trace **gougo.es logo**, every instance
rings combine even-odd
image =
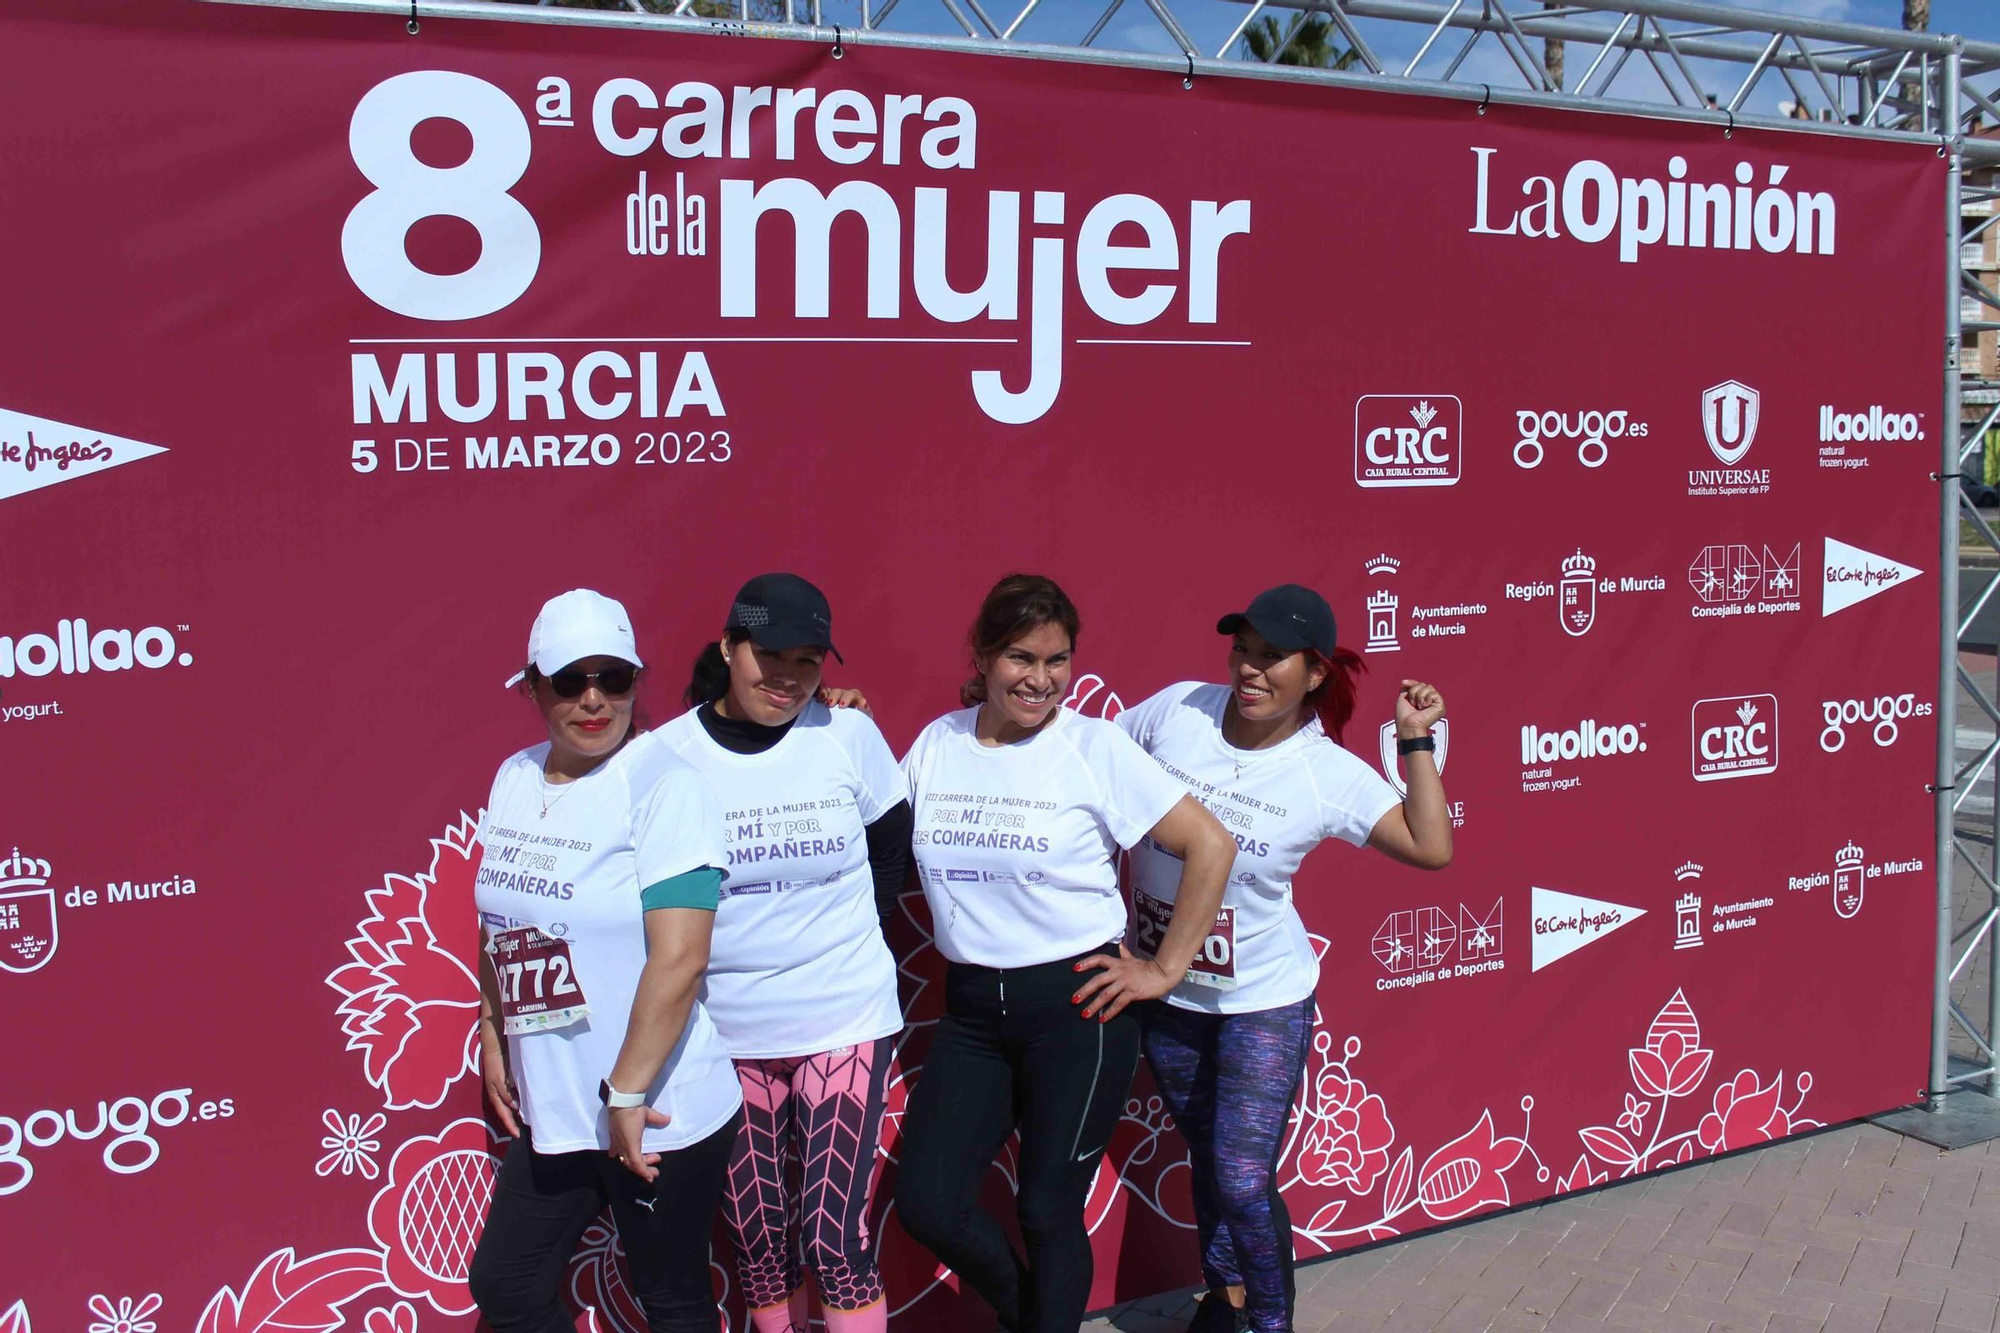
[[[1897,695],[1884,695],[1865,700],[1824,701],[1822,705],[1825,726],[1819,738],[1822,749],[1829,753],[1839,752],[1846,744],[1846,728],[1853,725],[1872,724],[1872,738],[1877,746],[1885,748],[1895,743],[1900,733],[1899,723],[1904,720],[1932,716],[1933,704],[1915,700],[1913,692]]]
[[[145,1171],[158,1161],[162,1149],[155,1130],[176,1127],[188,1122],[227,1119],[236,1114],[232,1097],[195,1101],[191,1087],[160,1092],[149,1099],[130,1095],[96,1103],[94,1110],[36,1110],[19,1118],[0,1114],[0,1197],[18,1193],[32,1181],[36,1167],[29,1157],[30,1150],[47,1150],[66,1140],[93,1142],[103,1139],[102,1159],[106,1169],[124,1176]]]

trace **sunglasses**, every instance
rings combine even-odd
[[[621,697],[631,692],[636,681],[637,669],[627,664],[594,672],[585,672],[568,669],[559,670],[545,678],[554,694],[561,699],[574,699],[582,696],[593,683],[608,697]]]

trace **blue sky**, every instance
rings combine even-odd
[[[1901,0],[1761,0],[1736,7],[1896,28],[1901,24]],[[1044,0],[1015,35],[1022,39],[1075,45],[1103,12],[1108,0]],[[1215,55],[1247,10],[1241,0],[1166,0],[1205,55]],[[1126,0],[1098,40],[1098,46],[1168,53],[1177,49],[1142,0]],[[1933,0],[1931,32],[1957,32],[1973,39],[2000,43],[2000,4],[1994,0]],[[1424,31],[1412,25],[1362,21],[1356,25],[1385,62],[1399,70],[1423,41]],[[942,0],[901,0],[884,28],[908,32],[961,34]],[[1458,79],[1521,86],[1520,73],[1490,37],[1482,39],[1459,72]],[[1645,61],[1633,59],[1613,89],[1616,96],[1647,102],[1667,100],[1662,85]],[[1725,64],[1697,62],[1695,71],[1707,90],[1728,99],[1743,71]],[[1774,73],[1759,83],[1748,109],[1774,115],[1791,93]],[[1439,40],[1417,73],[1441,74],[1465,37]],[[1004,29],[1025,0],[980,0],[988,15]],[[857,0],[823,0],[825,22],[838,22],[842,14],[859,12]],[[1590,53],[1572,43],[1570,77],[1573,81],[1589,62]],[[2000,82],[1998,77],[1981,80],[1982,85]]]

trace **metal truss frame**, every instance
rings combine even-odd
[[[710,10],[734,8],[734,17],[700,17],[694,0],[623,0],[624,9],[570,7],[586,0],[218,0],[227,3],[360,11],[400,17],[415,34],[426,16],[738,33],[830,43],[837,57],[846,45],[875,44],[1156,69],[1191,82],[1198,77],[1262,78],[1344,85],[1473,101],[1616,112],[1714,125],[1726,137],[1739,125],[1779,131],[1923,143],[1947,161],[1939,203],[1945,215],[1941,392],[1942,445],[1936,473],[1940,497],[1938,742],[1935,770],[1936,949],[1926,1111],[1945,1112],[1948,1092],[1976,1088],[2000,1095],[2000,799],[1990,829],[1971,842],[1959,836],[1956,817],[1976,781],[2000,764],[2000,735],[1962,766],[1954,750],[1960,689],[2000,734],[2000,703],[1959,664],[1960,639],[2000,590],[1998,578],[1965,609],[1959,603],[1960,519],[1984,546],[2000,552],[2000,536],[1961,492],[1958,474],[2000,416],[2000,382],[1975,384],[1996,400],[1969,431],[1961,418],[1961,337],[2000,329],[2000,296],[1964,268],[1961,247],[2000,222],[2000,184],[1965,184],[1968,168],[2000,182],[2000,139],[1975,133],[2000,119],[2000,92],[1972,81],[2000,72],[2000,44],[1750,10],[1693,0],[1128,0],[1157,21],[1173,52],[1119,50],[1104,39],[1127,0],[1094,0],[1065,11],[1083,20],[1069,42],[1027,41],[1018,36],[1044,0],[1021,0],[1012,14],[990,12],[997,0],[934,0],[957,33],[934,35],[886,28],[905,0],[858,0],[859,26],[828,24],[821,0],[704,0]],[[1345,69],[1304,68],[1280,62],[1309,24],[1330,24],[1351,54]],[[1227,39],[1210,55],[1198,47],[1174,7],[1242,10]],[[1562,88],[1529,44],[1552,39],[1589,53],[1583,75]],[[1279,19],[1284,34],[1265,60],[1230,57],[1247,30],[1266,15]],[[1953,870],[1960,861],[1970,870],[1983,907],[1965,928],[1954,929]],[[1976,1015],[1952,998],[1955,981],[1981,967],[1989,984],[1985,1012]],[[1466,76],[1467,62],[1484,46],[1505,54],[1505,63],[1480,62],[1519,77],[1498,84]],[[1783,86],[1795,114],[1781,117],[1750,110],[1752,95]],[[1614,95],[1613,89],[1635,57],[1656,76]],[[1952,1068],[1953,1030],[1963,1034],[1978,1058]],[[2000,1135],[1998,1113],[1985,1116],[1972,1138]],[[1992,204],[1983,221],[1967,222],[1965,205]],[[1398,65],[1381,50],[1413,45],[1414,53]],[[1981,319],[1961,318],[1961,297],[1978,306]],[[1047,28],[1056,5],[1036,25]]]

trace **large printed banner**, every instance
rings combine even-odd
[[[1945,165],[1929,149],[1243,80],[745,37],[394,17],[138,0],[24,0],[0,15],[0,568],[0,999],[8,1016],[0,1112],[0,1330],[440,1333],[475,1323],[465,1281],[499,1154],[474,1063],[475,827],[495,763],[540,733],[531,707],[502,689],[543,599],[582,584],[626,600],[652,670],[641,709],[662,721],[745,576],[792,568],[829,590],[847,666],[898,749],[955,700],[976,601],[1007,570],[1052,573],[1084,611],[1074,708],[1105,716],[1177,680],[1221,677],[1216,618],[1281,580],[1323,589],[1369,669],[1346,745],[1394,778],[1391,697],[1401,677],[1438,682],[1458,859],[1434,875],[1335,845],[1308,862],[1297,900],[1323,957],[1318,1030],[1279,1168],[1301,1254],[1310,1257],[1760,1142],[1916,1099],[1927,1047],[1936,614],[1937,307]],[[1089,1203],[1099,1302],[1196,1280],[1185,1150],[1142,1073]],[[881,1146],[877,1230],[899,1330],[984,1328],[991,1316],[898,1227],[898,1119],[942,1004],[921,894],[897,922],[909,1023]],[[571,1271],[579,1328],[641,1329],[610,1228],[593,1227]],[[1216,794],[1215,812],[1249,843],[1260,814]],[[717,1300],[740,1322],[727,1249],[717,1249]]]

